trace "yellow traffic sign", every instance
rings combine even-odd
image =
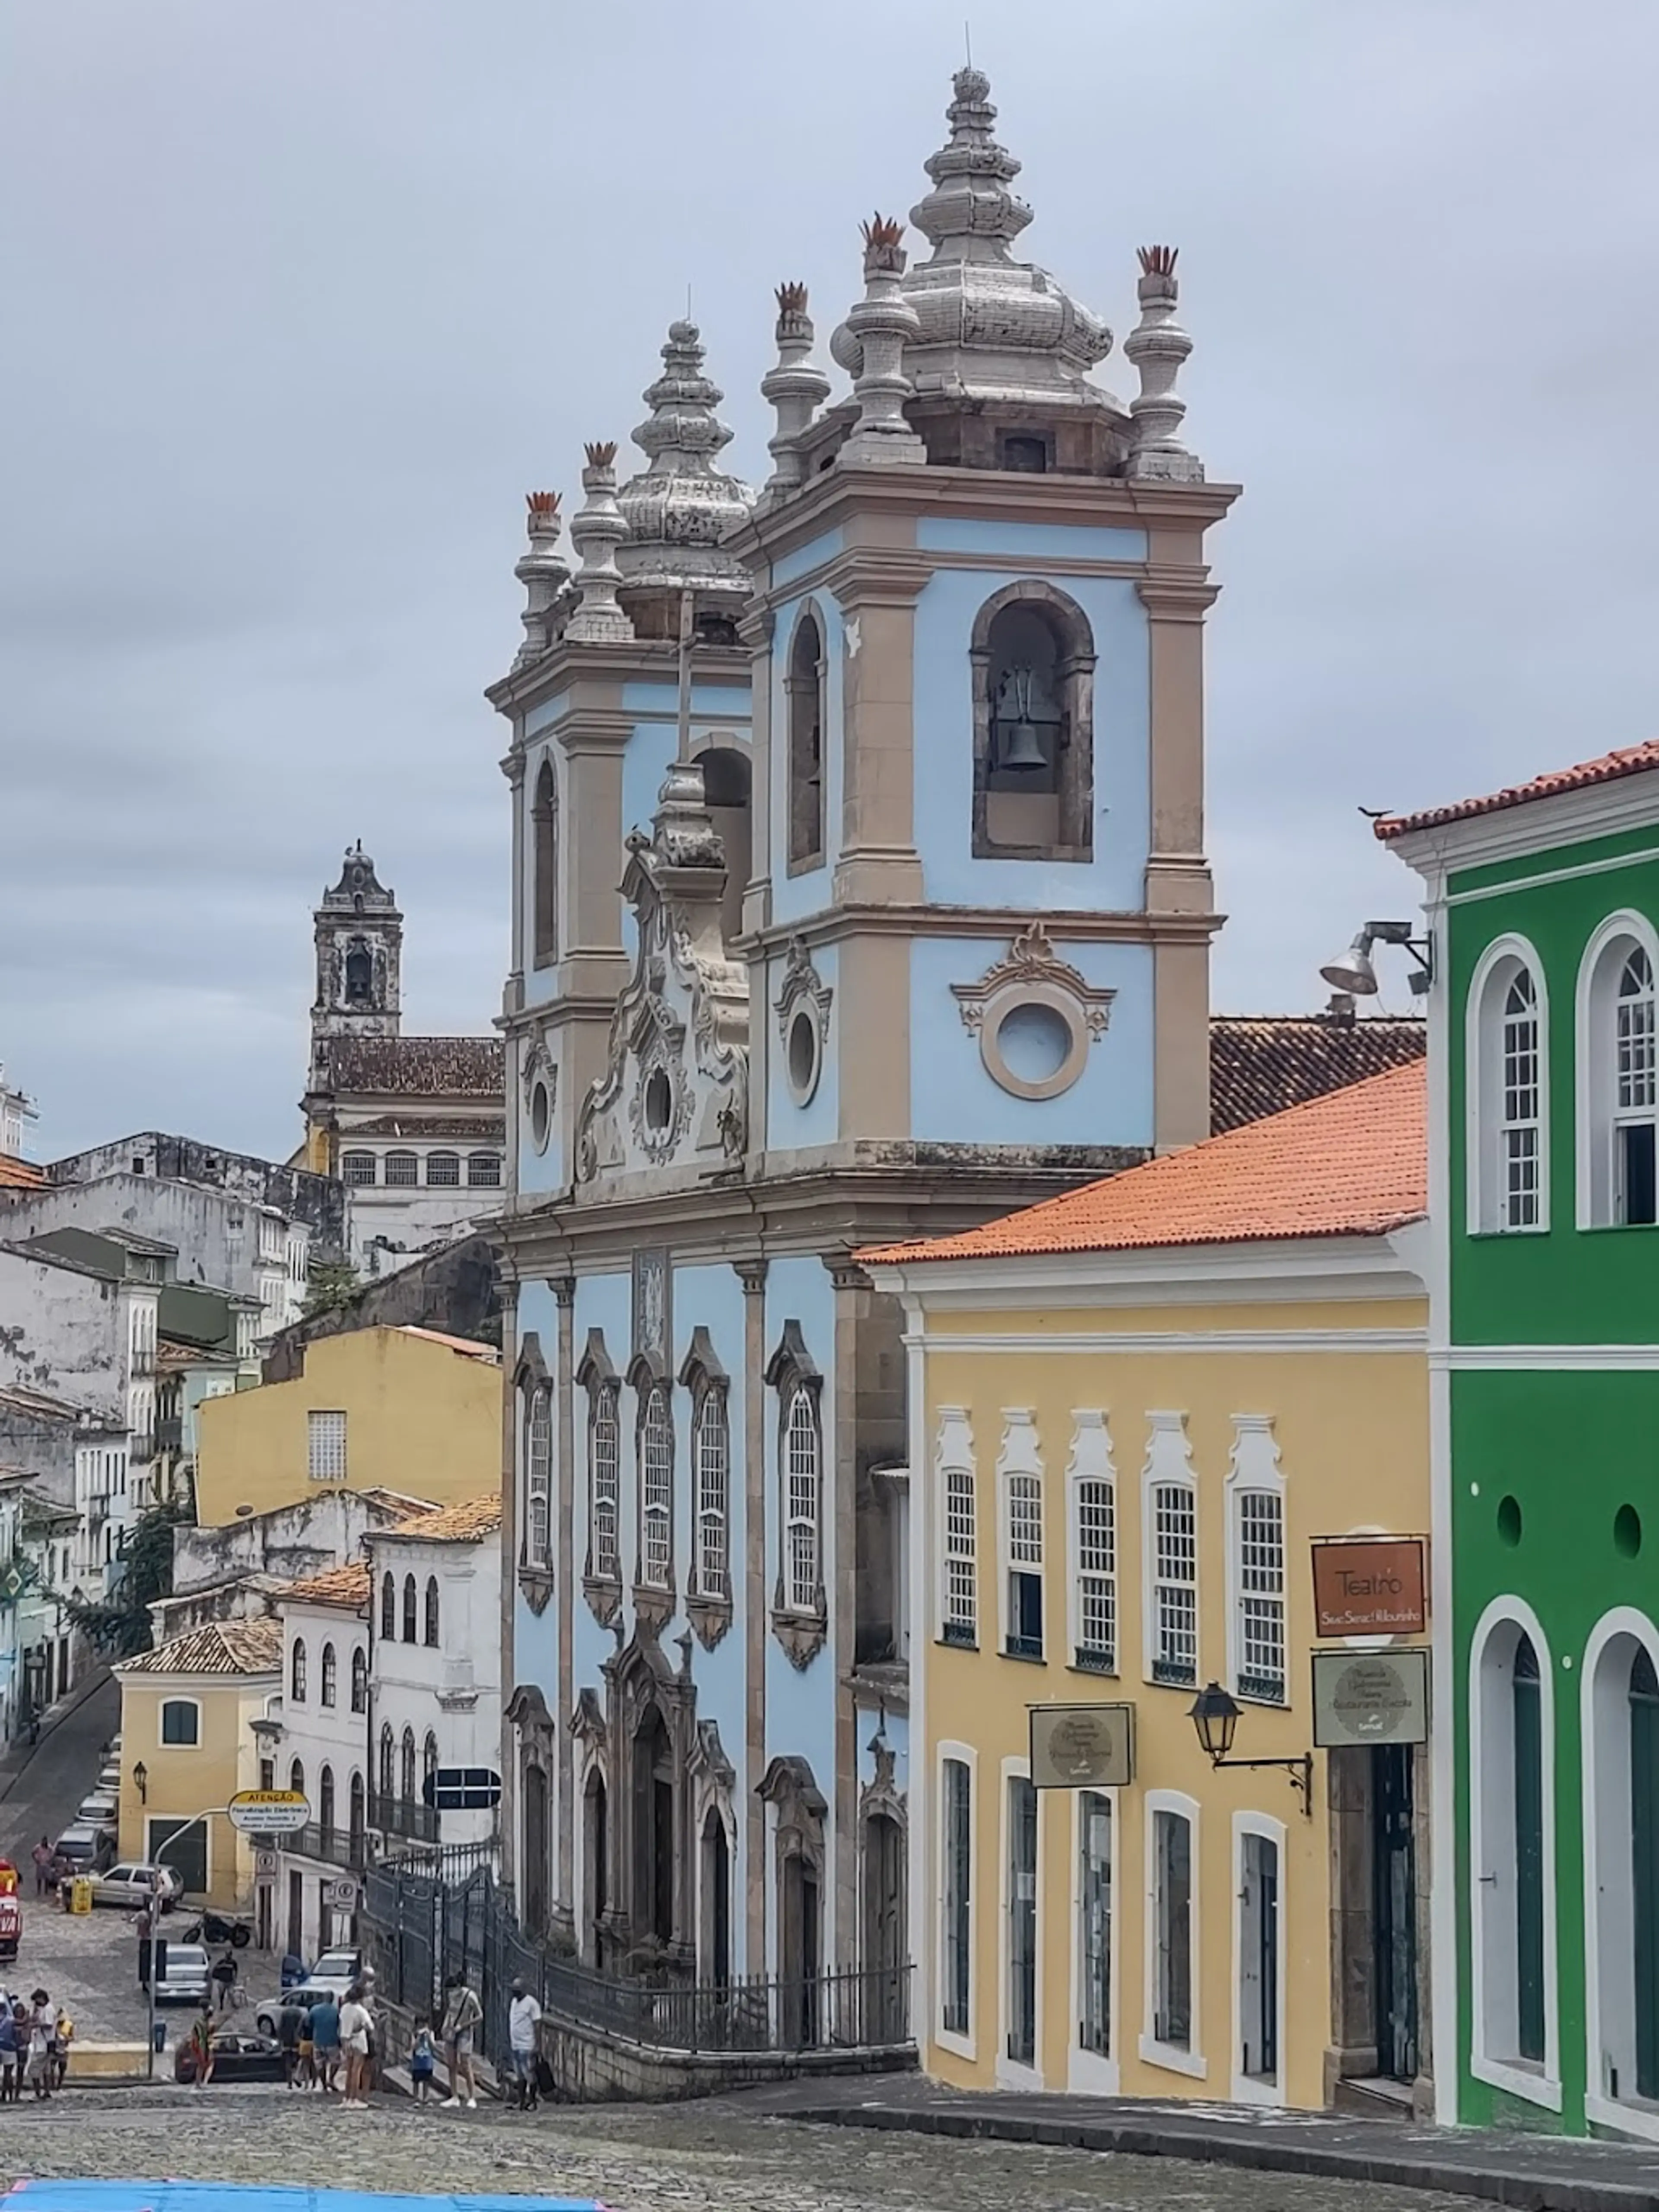
[[[228,1817],[238,1832],[253,1835],[290,1834],[308,1825],[312,1817],[309,1800],[302,1790],[249,1790],[238,1792],[230,1800],[226,1808]]]

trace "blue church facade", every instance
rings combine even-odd
[[[800,286],[780,289],[772,476],[757,495],[716,468],[727,439],[696,328],[674,324],[636,440],[647,465],[619,484],[613,446],[591,445],[567,563],[556,496],[531,497],[524,647],[489,696],[511,725],[514,963],[505,995],[511,1189],[501,1230],[507,1286],[504,1829],[521,1917],[606,1972],[673,1969],[710,1983],[763,1972],[805,1986],[830,1967],[900,1977],[930,1870],[911,1865],[907,1826],[909,1638],[933,1613],[908,1542],[906,1316],[853,1262],[857,1249],[966,1226],[1208,1133],[1208,945],[1217,921],[1202,843],[1204,532],[1231,504],[1182,443],[1173,255],[1142,253],[1139,325],[1125,347],[1142,389],[1126,406],[1090,377],[1112,343],[1102,322],[1011,247],[1029,221],[981,75],[961,71],[915,222],[933,251],[912,270],[896,222],[866,226],[865,289],[830,342],[852,391],[833,405]]]

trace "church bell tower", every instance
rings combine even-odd
[[[318,1080],[325,1040],[335,1037],[396,1037],[400,1030],[400,969],[403,920],[392,892],[378,883],[374,863],[359,842],[345,854],[341,878],[313,912],[317,989],[311,1013],[313,1081]]]

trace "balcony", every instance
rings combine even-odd
[[[360,1873],[370,1863],[365,1833],[311,1823],[285,1839],[283,1848],[293,1853]]]
[[[176,1454],[182,1449],[182,1419],[179,1416],[158,1420],[155,1435],[157,1451],[165,1454]]]
[[[428,1844],[436,1844],[439,1838],[439,1814],[422,1803],[400,1797],[373,1794],[368,1800],[368,1825],[386,1835]]]

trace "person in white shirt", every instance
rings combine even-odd
[[[532,2110],[538,2100],[537,2057],[538,2028],[543,2012],[537,1997],[527,1993],[522,1978],[513,1981],[508,2021],[510,2051],[515,2103],[520,2110]]]
[[[340,2033],[346,2068],[343,2108],[367,2109],[372,2018],[362,1983],[357,1982],[350,1986],[340,2012]]]

